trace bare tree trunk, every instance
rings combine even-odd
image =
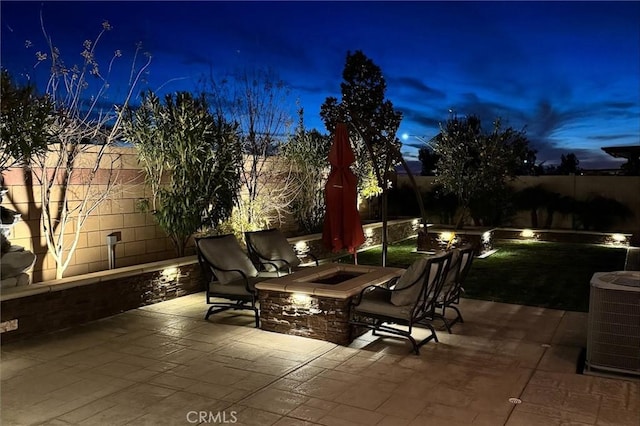
[[[388,189],[383,187],[382,198],[382,234],[381,238],[382,242],[382,259],[381,263],[384,268],[387,263],[388,241]]]

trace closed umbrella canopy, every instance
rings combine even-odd
[[[364,243],[365,239],[357,206],[357,178],[351,170],[350,165],[356,160],[349,142],[347,126],[340,122],[336,127],[334,140],[329,153],[329,161],[331,165],[331,170],[325,188],[325,195],[326,211],[323,229],[323,240],[325,247],[335,252],[345,249],[352,253],[356,252],[357,247]]]

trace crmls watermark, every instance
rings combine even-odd
[[[236,411],[220,411],[216,412],[206,411],[190,411],[186,413],[186,418],[188,422],[193,424],[200,423],[223,424],[232,424],[238,421]]]

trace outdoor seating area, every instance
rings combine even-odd
[[[389,426],[640,426],[640,149],[634,115],[638,80],[625,66],[636,53],[628,30],[640,6],[528,5],[409,2],[390,3],[252,2],[172,2],[101,4],[100,9],[60,3],[3,2],[3,54],[0,170],[0,426],[124,425]],[[616,90],[596,90],[581,70],[599,56],[613,64],[586,75],[599,81],[616,71]],[[575,94],[580,116],[557,113],[566,93]],[[466,67],[491,50],[498,62]],[[126,39],[143,29],[142,41],[127,44]],[[410,66],[393,59],[415,53]],[[536,47],[535,56],[509,54]],[[607,139],[620,146],[599,147]]]
[[[636,380],[576,374],[577,362],[586,343],[588,314],[466,299],[459,301],[466,321],[456,325],[454,334],[442,333],[438,342],[425,345],[418,356],[410,353],[404,340],[383,338],[366,333],[347,347],[314,339],[267,332],[253,327],[254,318],[249,311],[227,311],[202,321],[203,292],[123,313],[39,338],[1,345],[1,424],[128,424],[133,425],[190,424],[201,412],[235,419],[237,425],[425,425],[549,425],[566,423],[635,426],[640,415],[640,383]],[[427,336],[428,330],[416,327],[416,337]]]
[[[422,255],[406,270],[395,268],[327,263],[319,266],[317,258],[310,268],[300,269],[301,262],[283,234],[277,229],[245,232],[246,253],[233,234],[196,238],[197,256],[206,280],[206,303],[210,306],[204,316],[207,321],[211,315],[229,310],[250,310],[254,312],[255,326],[268,331],[315,338],[347,346],[367,329],[407,338],[411,344],[413,352],[418,355],[421,346],[432,340],[438,341],[437,332],[430,323],[436,319],[443,321],[449,334],[453,323],[463,320],[460,310],[452,305],[459,303],[463,280],[471,264],[474,253],[473,247],[469,244],[460,249],[442,251],[432,256]],[[419,325],[430,329],[430,335],[418,342],[412,337],[412,327]],[[445,317],[447,307],[454,309],[457,315],[452,321]],[[407,330],[399,328],[395,325],[408,326]]]

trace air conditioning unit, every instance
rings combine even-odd
[[[587,353],[586,352],[585,374],[601,372],[640,375],[640,271],[616,271],[595,273],[591,281],[588,320]]]

